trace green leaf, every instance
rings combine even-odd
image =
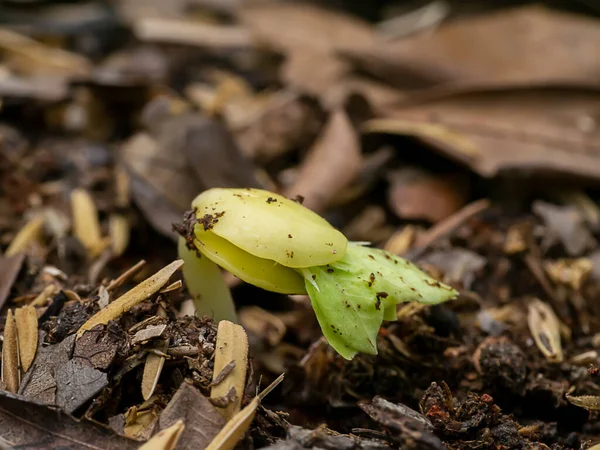
[[[416,301],[429,304],[439,303],[454,298],[457,294],[455,290],[428,276],[412,263],[382,250],[362,246],[355,243],[349,243],[345,255],[341,260],[329,265],[308,268],[301,271],[305,278],[306,289],[311,299],[312,305],[324,335],[332,347],[345,358],[350,359],[358,352],[377,354],[376,339],[383,320],[396,320],[396,305],[403,302]]]

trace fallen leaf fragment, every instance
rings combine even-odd
[[[143,301],[148,299],[157,292],[168,282],[170,277],[183,265],[183,260],[176,260],[159,271],[111,303],[105,308],[101,310],[93,316],[81,326],[77,333],[77,338],[80,338],[83,333],[99,324],[107,324],[109,320],[113,320]]]
[[[175,424],[163,430],[158,433],[137,450],[171,450],[175,449],[180,438],[185,428],[184,422],[182,420],[178,420]]]
[[[225,421],[208,399],[201,394],[198,389],[186,382],[183,382],[164,410],[162,412],[159,419],[159,429],[163,430],[182,420],[186,426],[180,438],[178,446],[178,450],[187,450],[204,449],[225,425]]]
[[[254,417],[255,413],[263,398],[271,392],[283,379],[284,375],[282,374],[262,392],[256,397],[245,407],[231,418],[205,449],[206,450],[233,450],[238,442],[242,439],[250,426]]]
[[[20,253],[12,257],[0,256],[0,309],[2,308],[9,295],[14,282],[15,282],[22,267],[25,257],[25,253]]]
[[[270,345],[275,346],[280,343],[287,330],[285,323],[278,316],[267,311],[257,306],[249,306],[239,311],[239,320],[242,326],[249,332],[265,338]]]
[[[560,323],[552,308],[547,304],[538,299],[534,299],[528,306],[528,325],[531,333],[537,346],[542,353],[550,362],[557,363],[562,362],[564,359],[561,341],[561,336]]]
[[[242,399],[245,387],[248,361],[248,340],[247,335],[243,327],[225,320],[219,322],[215,352],[215,358],[213,376],[213,384],[217,380],[223,370],[231,370],[222,380],[212,386],[210,397],[212,399],[225,397],[233,387],[235,390],[235,398],[226,408],[218,409],[226,420],[231,419],[234,415],[240,411]],[[232,362],[234,365],[233,369],[226,369]]]
[[[2,368],[1,373],[3,382],[6,386],[6,390],[12,393],[18,392],[20,381],[18,337],[16,326],[12,310],[9,309],[7,315],[4,330],[4,338],[2,350]]]
[[[570,394],[566,394],[567,400],[572,404],[576,406],[581,407],[589,411],[596,411],[600,410],[600,396],[587,395],[579,396],[571,396]]]
[[[36,354],[38,342],[38,321],[35,307],[30,305],[15,309],[15,319],[18,338],[20,360],[23,372],[27,372],[32,364]]]
[[[301,195],[305,198],[303,205],[317,212],[324,210],[336,196],[354,180],[360,171],[363,163],[358,136],[345,110],[336,110],[331,114],[323,131],[305,158],[295,183],[287,188],[284,195],[290,197]]]
[[[5,253],[6,256],[13,256],[26,250],[30,243],[39,239],[42,233],[44,222],[44,218],[42,215],[38,215],[25,224],[23,228],[16,235],[7,249]]]
[[[148,400],[153,394],[157,384],[163,368],[165,360],[165,357],[154,353],[149,353],[146,358],[143,374],[141,390],[144,400]],[[164,341],[154,348],[162,353],[165,353],[168,347],[168,341]]]
[[[73,220],[73,230],[74,234],[89,252],[92,257],[99,255],[104,248],[105,244],[102,238],[97,208],[91,195],[85,190],[81,188],[76,188],[71,194],[71,205]]]

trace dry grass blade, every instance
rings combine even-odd
[[[23,372],[27,372],[33,362],[36,354],[38,342],[38,320],[35,307],[30,305],[15,309],[15,319],[18,338],[18,341],[20,360]]]
[[[113,320],[136,305],[149,298],[156,293],[168,282],[170,278],[183,264],[183,260],[176,260],[123,295],[93,316],[81,326],[77,333],[77,338],[80,338],[83,333],[88,330],[99,324],[107,324],[109,320]]]
[[[141,389],[144,400],[148,400],[153,394],[164,365],[165,357],[153,353],[149,353],[146,358],[143,374]],[[162,353],[166,353],[168,346],[168,342],[164,341],[159,345],[155,349]]]
[[[560,322],[551,307],[538,299],[534,299],[529,305],[528,320],[528,325],[536,344],[544,356],[551,362],[558,363],[564,360],[561,342]]]
[[[159,432],[144,444],[137,450],[174,450],[185,428],[183,420],[178,420],[175,424]]]
[[[242,398],[245,388],[248,359],[248,340],[247,335],[243,327],[228,321],[224,320],[219,323],[217,335],[213,376],[214,385],[211,390],[210,398],[221,398],[226,396],[233,387],[235,390],[235,399],[225,408],[218,408],[218,410],[223,416],[227,420],[231,419],[234,415],[240,411]],[[221,381],[217,383],[218,378],[222,371],[233,362],[235,366]]]
[[[81,188],[76,188],[71,194],[71,205],[73,221],[73,229],[74,235],[78,238],[88,251],[92,257],[99,255],[104,248],[106,243],[102,238],[97,208],[91,195],[85,190]]]
[[[282,374],[262,392],[256,397],[243,409],[230,419],[205,450],[233,450],[237,444],[243,437],[253,420],[255,413],[263,398],[271,392],[283,379],[285,375]]]
[[[5,252],[6,256],[13,256],[21,252],[25,251],[30,243],[40,238],[42,233],[44,222],[44,218],[41,214],[32,219],[18,232]]]
[[[585,409],[589,411],[600,411],[600,396],[587,395],[579,396],[571,396],[570,394],[566,394],[566,397],[569,402],[574,405]]]
[[[3,382],[6,386],[6,390],[13,393],[17,393],[20,382],[18,343],[17,331],[12,310],[9,309],[7,314],[4,331],[4,339],[2,351],[2,368],[1,373]]]

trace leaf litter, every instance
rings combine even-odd
[[[553,8],[500,6],[487,1],[469,6],[451,2],[433,2],[426,8],[363,6],[349,2],[239,4],[235,2],[145,2],[139,1],[64,3],[53,12],[41,2],[7,2],[0,35],[0,301],[2,368],[0,388],[0,445],[34,448],[364,448],[528,448],[587,449],[600,442],[598,422],[600,323],[598,192],[599,169],[597,145],[598,63],[594,56],[598,17],[575,2],[553,2]],[[398,322],[385,322],[377,337],[378,355],[342,360],[326,345],[307,297],[266,293],[226,275],[241,324],[196,317],[176,253],[173,228],[196,195],[211,187],[261,187],[302,200],[349,236],[408,257],[435,278],[461,291],[458,300],[439,306],[404,305],[396,311]],[[92,39],[87,31],[93,18],[100,24]],[[415,22],[425,10],[439,15]]]

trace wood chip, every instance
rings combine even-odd
[[[212,441],[204,450],[233,450],[238,442],[242,439],[252,423],[255,413],[263,398],[275,388],[283,379],[284,375],[282,374],[270,385],[262,392],[250,402],[247,406],[232,417]]]
[[[91,195],[85,190],[81,188],[76,188],[71,194],[71,204],[73,223],[73,230],[74,234],[89,252],[92,257],[98,256],[106,246],[106,242],[102,238],[97,208]]]
[[[570,394],[566,394],[567,400],[572,404],[576,406],[581,407],[589,411],[596,411],[600,410],[600,396],[587,395],[579,396],[571,396]]]
[[[165,362],[165,357],[155,353],[149,353],[146,358],[143,374],[141,389],[144,400],[148,400],[153,394],[155,390]],[[166,353],[168,346],[168,341],[163,341],[155,347],[155,350],[161,353]]]
[[[213,383],[217,380],[220,374],[232,362],[236,365],[225,378],[219,383],[212,387],[210,397],[212,399],[226,396],[229,391],[234,387],[236,393],[235,400],[223,409],[218,409],[226,420],[231,419],[234,415],[240,411],[242,398],[245,388],[248,359],[248,340],[244,327],[224,320],[219,323],[217,335],[213,376]]]
[[[176,260],[123,295],[93,316],[81,326],[77,333],[77,338],[81,337],[84,332],[91,329],[98,324],[106,324],[111,320],[115,319],[136,305],[149,298],[156,293],[167,283],[170,278],[183,264],[183,260]]]
[[[9,309],[7,314],[4,331],[4,338],[2,350],[2,365],[1,374],[3,383],[6,385],[6,390],[12,393],[18,392],[20,381],[20,379],[18,345],[18,335],[12,310]]]
[[[13,256],[19,253],[24,252],[31,243],[38,240],[41,236],[43,230],[44,218],[42,215],[38,215],[25,224],[23,228],[21,228],[10,244],[5,253],[6,256]]]
[[[557,363],[562,362],[564,358],[561,342],[561,336],[560,323],[552,308],[547,304],[535,298],[528,306],[528,325],[536,344],[542,353],[550,362]]]
[[[168,324],[159,324],[155,325],[150,325],[145,328],[140,330],[136,332],[131,341],[131,345],[136,345],[136,344],[145,342],[156,337],[160,337],[166,328]]]
[[[34,306],[28,305],[15,310],[15,319],[18,338],[20,361],[22,366],[23,372],[27,372],[32,364],[36,354],[38,342],[38,322],[36,310]]]
[[[182,420],[178,420],[175,424],[163,430],[158,433],[137,450],[174,450],[185,428],[184,422]]]

